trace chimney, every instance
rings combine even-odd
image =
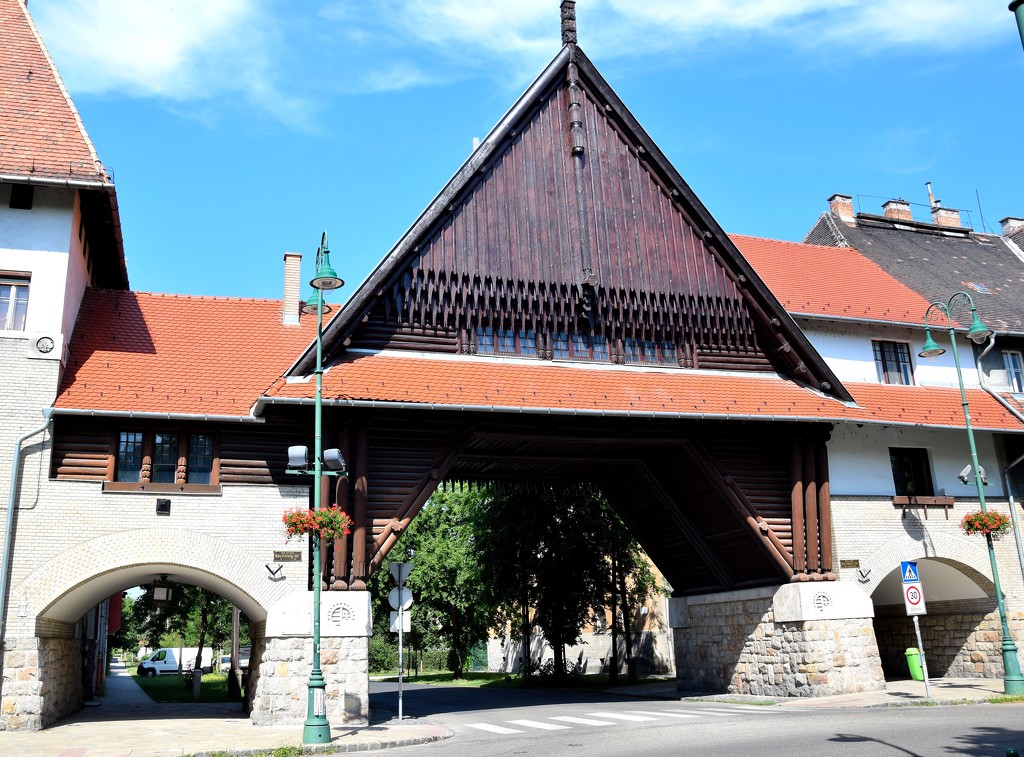
[[[893,220],[912,221],[913,219],[909,203],[901,198],[887,201],[882,206],[884,217]]]
[[[283,324],[288,325],[297,325],[299,321],[301,274],[301,264],[302,254],[293,252],[285,252],[284,257],[284,291]]]
[[[1010,237],[1015,235],[1024,230],[1024,218],[1008,217],[1001,220],[1001,233],[1003,237]]]
[[[837,194],[833,194],[828,200],[830,212],[838,217],[843,222],[849,225],[854,225],[854,210],[851,196]]]
[[[959,210],[945,208],[941,207],[940,201],[936,200],[935,206],[931,209],[933,224],[943,227],[956,228],[962,228]]]

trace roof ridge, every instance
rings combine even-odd
[[[115,293],[121,296],[134,295],[149,298],[160,298],[186,300],[216,301],[258,303],[282,304],[286,301],[282,298],[267,298],[220,295],[197,295],[184,293],[162,292],[151,292],[136,290],[121,290],[95,287],[90,290],[97,293]]]
[[[41,53],[47,63],[65,103],[74,119],[81,136],[93,161],[97,175],[103,183],[112,184],[114,183],[100,159],[93,143],[86,130],[80,115],[46,46],[28,10],[26,0],[15,0],[25,19],[29,30],[39,47]]]
[[[727,232],[728,236],[733,239],[739,238],[770,242],[777,244],[782,244],[796,246],[801,248],[805,248],[825,250],[832,252],[843,250],[854,249],[850,247],[845,248],[814,244],[810,243],[776,239],[762,236]]]

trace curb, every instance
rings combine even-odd
[[[329,743],[317,745],[298,745],[294,747],[287,745],[257,749],[201,751],[190,753],[188,757],[270,757],[277,749],[301,748],[300,754],[305,755],[376,751],[394,748],[427,744],[451,738],[452,732],[445,728],[443,733],[436,733],[404,738],[352,743]],[[431,726],[440,730],[442,726]]]

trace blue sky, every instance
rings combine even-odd
[[[483,137],[559,49],[559,0],[372,0],[216,0],[31,0],[29,7],[104,163],[112,170],[117,184],[131,284],[138,291],[281,298],[284,251],[300,251],[308,279],[321,230],[329,232],[333,264],[347,282],[340,299],[355,289],[465,160],[475,137]],[[726,231],[800,241],[835,192],[854,195],[859,210],[878,213],[884,199],[903,196],[926,221],[926,180],[945,206],[967,210],[975,227],[993,227],[1005,216],[1024,216],[1019,164],[1024,58],[1014,19],[1003,0],[579,0],[577,7],[580,45]]]

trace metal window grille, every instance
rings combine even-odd
[[[909,348],[906,343],[883,341],[873,341],[872,346],[879,381],[883,383],[908,385],[912,384],[911,362]]]
[[[154,437],[154,446],[151,479],[152,483],[176,483],[179,454],[178,449],[178,435],[174,433],[157,433]]]
[[[116,482],[130,482],[134,483],[140,481],[142,462],[142,432],[120,432],[119,438],[116,475]]]
[[[213,450],[213,441],[211,436],[206,434],[196,434],[190,435],[186,477],[186,482],[194,484],[210,484],[212,476]]]

